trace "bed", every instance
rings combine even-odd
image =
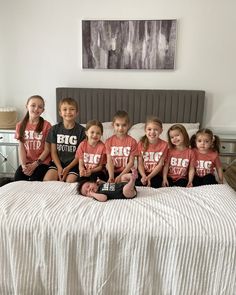
[[[0,294],[119,294],[141,294],[182,294],[236,294],[236,193],[227,184],[206,186],[195,188],[161,188],[157,189],[137,187],[138,197],[131,200],[116,200],[100,203],[77,194],[75,183],[70,184],[58,182],[22,182],[8,183],[0,189]],[[154,108],[156,99],[161,99],[161,106],[165,105],[166,111],[162,118],[166,129],[173,120],[185,123],[189,132],[201,124],[204,102],[204,91],[158,90],[144,91],[147,95],[141,96],[140,90],[130,91],[138,96],[132,100],[123,95],[124,103],[117,106],[132,113],[133,107],[142,101],[152,101],[151,111],[161,116]],[[82,124],[93,115],[93,105],[102,105],[101,99],[107,91],[113,94],[107,98],[105,113],[102,109],[95,117],[104,122],[105,127],[109,128],[114,107],[108,107],[108,101],[112,104],[116,102],[116,93],[123,90],[60,88],[57,92],[57,102],[61,97],[70,96],[79,101]],[[131,118],[134,124],[132,132],[137,136],[145,119],[142,111],[139,116],[134,112]],[[172,103],[176,104],[176,96],[179,104],[185,100],[190,106],[184,116],[186,105],[182,105],[180,112],[175,104],[176,112],[172,112]],[[96,95],[91,99],[90,93],[100,93]],[[87,102],[81,101],[85,97],[89,98]],[[84,113],[89,104],[88,112]],[[129,100],[128,106],[124,104]],[[173,93],[175,98],[171,98]]]

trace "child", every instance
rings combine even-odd
[[[163,171],[163,186],[175,186],[188,187],[192,187],[192,183],[194,175],[194,168],[195,160],[194,153],[189,147],[189,137],[187,132],[184,126],[180,124],[175,124],[170,127],[167,134],[168,136],[169,148],[168,152],[167,157]]]
[[[121,182],[119,183],[115,183],[103,182],[99,180],[97,182],[95,181],[90,181],[86,180],[79,183],[78,188],[78,192],[82,195],[93,198],[97,200],[102,202],[113,199],[127,199],[136,197],[137,193],[135,186],[135,181],[137,177],[137,173],[136,169],[132,169],[132,173],[123,174],[121,177]]]
[[[17,123],[16,128],[15,138],[19,140],[19,157],[21,165],[18,168],[15,173],[14,181],[24,180],[28,180],[35,181],[33,180],[42,181],[44,176],[48,169],[48,165],[51,159],[50,154],[50,145],[45,142],[46,138],[51,127],[50,123],[42,118],[41,115],[43,113],[45,104],[44,100],[40,95],[35,95],[28,98],[26,105],[27,112],[23,120]]]
[[[219,151],[220,141],[218,136],[214,135],[210,129],[200,129],[196,134],[192,136],[191,141],[191,145],[195,154],[196,162],[196,169],[193,184],[195,186],[214,184],[220,183],[221,185],[223,182],[223,174],[221,162],[219,156]],[[214,173],[216,169],[219,181],[217,183]]]
[[[79,124],[75,121],[78,114],[78,104],[74,99],[70,98],[63,98],[59,103],[59,115],[62,117],[63,121],[53,126],[50,131],[48,135],[47,140],[51,145],[51,151],[52,161],[48,171],[44,178],[45,181],[56,180],[70,182],[76,182],[77,178],[79,174],[78,167],[78,160],[75,156],[76,150],[79,144],[85,137],[85,128]]]
[[[167,142],[159,138],[159,137],[163,130],[162,127],[162,123],[160,119],[156,117],[152,116],[153,117],[148,117],[145,126],[145,135],[143,136],[138,144],[138,161],[139,179],[136,181],[136,185],[150,186],[155,188],[162,187],[162,171],[165,159],[167,154],[168,146]]]
[[[87,178],[87,180],[95,180],[98,178],[105,181],[107,178],[105,171],[106,157],[105,144],[101,141],[101,137],[103,133],[103,126],[101,122],[96,120],[90,120],[86,125],[85,131],[86,135],[86,139],[80,143],[76,152],[76,156],[79,161],[79,172],[80,176],[79,180],[80,182],[83,178]]]
[[[114,135],[107,139],[105,143],[107,156],[107,168],[109,176],[108,182],[121,182],[121,176],[130,172],[131,168],[134,166],[134,160],[137,153],[137,144],[136,140],[127,134],[130,124],[129,118],[127,112],[123,111],[117,111],[113,118],[112,124],[114,129]]]

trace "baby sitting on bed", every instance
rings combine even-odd
[[[136,169],[132,169],[132,173],[129,173],[122,175],[121,180],[122,181],[118,183],[114,183],[104,182],[99,179],[96,181],[87,180],[81,181],[78,185],[78,190],[79,194],[89,197],[93,198],[99,201],[104,202],[108,200],[115,199],[127,199],[136,197],[137,193],[137,191],[135,185],[135,181],[137,177],[137,171]]]

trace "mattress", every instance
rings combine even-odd
[[[120,294],[166,294],[236,294],[236,194],[227,184],[205,186],[194,188],[149,188],[137,187],[138,197],[131,200],[113,200],[103,203],[78,195],[75,183],[49,182],[21,182],[8,183],[0,189],[0,294]]]

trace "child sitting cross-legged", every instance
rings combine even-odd
[[[108,200],[115,199],[128,199],[136,197],[137,193],[135,185],[135,183],[137,176],[137,171],[136,169],[132,169],[132,173],[129,173],[122,175],[121,180],[122,181],[118,183],[114,183],[104,182],[99,179],[97,181],[87,180],[81,181],[78,185],[78,191],[81,195],[93,198],[99,201],[104,202]]]

